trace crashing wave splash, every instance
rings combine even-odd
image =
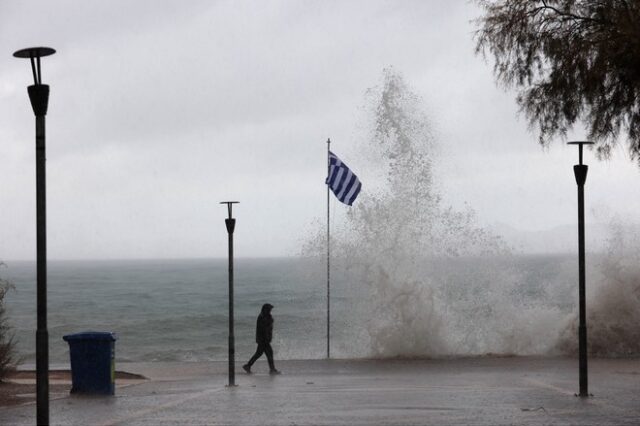
[[[359,164],[361,178],[365,186],[354,206],[348,210],[345,222],[332,231],[341,238],[332,242],[335,269],[349,285],[353,303],[348,335],[338,356],[381,357],[418,357],[499,354],[526,355],[571,354],[576,334],[571,321],[577,315],[559,303],[552,287],[533,295],[509,258],[514,255],[503,240],[478,224],[473,208],[460,211],[444,204],[432,169],[438,147],[426,115],[422,111],[420,99],[410,91],[400,75],[388,68],[384,73],[382,84],[367,91],[368,128],[365,145],[359,151],[368,153],[367,164]],[[595,292],[597,303],[590,303],[590,349],[597,355],[639,354],[640,336],[630,325],[640,323],[639,289],[640,263],[636,257],[613,252],[603,268],[606,284]],[[306,242],[303,254],[323,254],[325,241],[321,232]],[[614,250],[620,250],[621,244],[616,241]]]

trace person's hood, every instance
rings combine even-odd
[[[261,314],[268,315],[270,315],[272,308],[273,310],[273,305],[267,303],[263,305],[261,310]]]

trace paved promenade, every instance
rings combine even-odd
[[[462,359],[395,361],[290,361],[277,363],[283,374],[269,377],[265,363],[257,362],[253,376],[237,372],[237,387],[227,388],[226,363],[180,363],[118,364],[117,369],[147,376],[150,380],[119,383],[115,397],[90,397],[58,395],[51,402],[51,425],[417,425],[640,425],[640,360],[589,360],[591,398],[574,397],[578,385],[577,360],[560,358],[521,358],[468,358]],[[0,409],[0,425],[35,425],[35,404]]]

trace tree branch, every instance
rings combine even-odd
[[[570,18],[575,20],[595,22],[601,24],[607,23],[605,21],[586,16],[583,16],[568,12],[564,12],[560,10],[553,6],[547,4],[546,0],[541,0],[543,6],[539,8],[543,9],[550,10],[554,12],[558,15],[564,17]]]

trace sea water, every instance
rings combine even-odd
[[[68,347],[62,335],[86,331],[108,331],[117,333],[116,356],[118,361],[202,361],[227,359],[228,325],[228,264],[226,259],[185,259],[181,260],[50,261],[48,265],[48,322],[51,363],[68,362]],[[326,357],[327,284],[325,263],[320,259],[287,258],[246,259],[236,259],[234,291],[236,358],[241,361],[248,358],[255,348],[255,321],[263,303],[274,304],[275,329],[273,347],[279,359],[317,359]],[[574,255],[522,256],[505,258],[462,258],[425,262],[425,270],[439,286],[439,293],[448,306],[448,312],[442,312],[437,321],[453,324],[462,321],[476,322],[477,337],[467,336],[469,347],[461,347],[463,339],[451,337],[450,354],[482,354],[487,352],[546,353],[554,342],[530,347],[510,348],[480,344],[478,340],[486,330],[478,321],[485,321],[490,311],[500,316],[499,299],[488,300],[486,295],[471,293],[479,291],[477,286],[469,287],[469,280],[485,268],[510,268],[519,271],[517,284],[508,288],[516,294],[510,299],[555,309],[564,315],[571,315],[577,302],[577,263]],[[374,357],[385,356],[375,346],[386,343],[372,340],[369,326],[379,320],[367,302],[368,287],[345,281],[345,266],[337,263],[332,269],[331,292],[331,350],[334,357]],[[19,356],[27,363],[35,361],[36,297],[36,270],[34,262],[9,262],[0,272],[15,285],[5,299],[10,323],[14,328]],[[461,300],[470,298],[484,301],[465,319],[459,317]],[[411,338],[410,329],[395,336],[387,336],[390,345],[396,339]],[[496,328],[502,321],[506,326],[519,319],[504,317],[492,322]],[[434,354],[409,352],[391,355],[417,357]],[[527,318],[534,322],[543,318]],[[523,328],[522,333],[534,332]]]
[[[50,261],[48,265],[48,322],[51,361],[55,363],[68,361],[68,346],[62,339],[62,335],[86,331],[108,331],[117,333],[116,354],[119,361],[197,361],[226,359],[229,327],[228,264],[226,259],[189,259],[183,260],[67,261]],[[234,304],[236,352],[239,359],[249,358],[255,348],[255,321],[263,303],[274,304],[276,354],[281,358],[322,358],[326,350],[326,283],[313,281],[308,260],[280,258],[276,259],[237,259],[235,263]],[[27,364],[35,359],[36,301],[36,270],[34,262],[9,262],[0,272],[16,287],[8,293],[5,301],[10,322],[14,328],[19,354]],[[347,312],[338,277],[334,283],[332,302],[339,325],[341,313]],[[337,339],[341,330],[335,329]]]

